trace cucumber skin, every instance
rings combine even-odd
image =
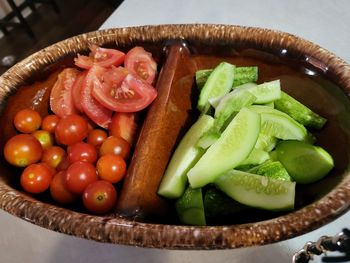
[[[225,95],[231,90],[234,79],[234,70],[235,66],[226,62],[222,62],[217,66],[209,76],[202,89],[199,96],[197,107],[200,112],[206,113],[210,106],[209,99],[214,98]]]
[[[212,145],[208,149],[195,165],[187,174],[191,187],[196,188],[204,186],[209,183],[211,183],[222,173],[237,166],[245,159],[246,159],[254,147],[260,131],[260,116],[255,112],[247,108],[243,108],[230,123],[224,131],[219,139]],[[240,138],[236,140],[235,138]]]
[[[295,195],[295,182],[283,181],[236,170],[230,170],[217,178],[214,183],[222,191],[235,200],[245,205],[266,210],[275,211],[285,211],[294,209]],[[273,193],[276,189],[277,193]]]
[[[194,189],[188,187],[185,191],[183,195],[176,201],[175,205],[178,216],[180,221],[185,224],[192,225],[206,225],[205,215],[204,208],[202,193],[202,188]]]
[[[197,140],[208,130],[213,126],[214,120],[211,116],[206,115],[202,115],[191,127],[184,136],[175,151],[171,158],[161,182],[158,190],[158,194],[167,198],[171,199],[178,198],[182,195],[185,190],[186,186],[188,180],[186,175],[188,171],[199,159],[204,153],[205,151],[195,146]]]
[[[276,80],[268,82],[267,82],[257,85],[250,87],[245,87],[245,85],[239,86],[234,89],[242,89],[246,90],[250,92],[255,96],[256,96],[255,104],[264,104],[272,102],[278,99],[280,99],[281,95],[281,93],[280,80]]]
[[[298,122],[308,127],[317,129],[321,129],[325,124],[327,120],[311,110],[306,106],[284,92],[281,93],[281,98],[275,101],[275,108],[281,111],[286,113]]]
[[[287,181],[293,181],[292,177],[290,176],[285,168],[280,161],[267,161],[247,171],[250,173],[269,177],[275,179]]]

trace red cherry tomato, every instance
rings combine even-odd
[[[72,93],[73,103],[75,107],[79,112],[83,112],[83,109],[81,103],[81,90],[83,86],[85,84],[87,72],[80,72],[77,77],[75,82],[72,88]]]
[[[99,129],[96,129],[92,130],[88,133],[87,142],[88,143],[94,146],[99,148],[105,139],[108,137],[106,132],[103,130]]]
[[[79,73],[79,71],[73,68],[65,68],[58,76],[58,78],[51,91],[50,98],[50,105],[51,109],[54,113],[60,117],[62,117],[73,114],[78,113],[74,106],[73,101],[72,92],[72,88]]]
[[[86,143],[83,142],[79,142],[68,147],[67,151],[69,160],[72,163],[79,161],[83,161],[91,163],[95,163],[97,159],[97,153],[96,149],[93,145]]]
[[[96,165],[97,170],[98,174],[101,179],[112,183],[116,183],[118,182],[125,176],[126,172],[126,163],[124,159],[120,156],[112,154],[106,154],[99,158]]]
[[[76,114],[72,114],[64,117],[59,121],[55,130],[55,135],[58,142],[65,145],[69,145],[82,141],[87,136],[88,132],[88,124],[86,120],[82,117],[81,116]]]
[[[92,97],[92,91],[94,87],[98,83],[100,83],[99,79],[102,75],[105,70],[103,67],[94,66],[88,71],[85,82],[81,89],[81,105],[85,114],[95,123],[101,127],[107,129],[109,124],[111,121],[112,111],[106,108],[97,101]]]
[[[117,193],[113,185],[109,182],[100,180],[92,183],[86,188],[83,194],[83,203],[87,210],[93,213],[97,214],[101,214],[106,213],[112,210],[115,206],[117,198]]]
[[[4,150],[4,156],[7,161],[12,165],[20,167],[24,167],[37,162],[41,159],[42,153],[42,147],[40,143],[34,136],[27,134],[19,134],[9,139],[5,145]]]
[[[54,133],[55,131],[55,129],[60,118],[56,115],[48,115],[44,117],[42,121],[42,125],[41,126],[42,130],[49,131],[47,132]]]
[[[146,51],[141,47],[135,47],[129,51],[126,55],[124,64],[126,69],[136,76],[137,76],[144,80],[151,85],[153,81],[154,81],[157,69],[157,65],[155,61],[153,60],[152,55],[152,54]]]
[[[90,163],[79,161],[78,162],[72,163],[68,168],[66,172],[65,183],[66,186],[69,191],[74,194],[78,194],[78,195],[82,194],[87,186],[98,179],[96,169],[94,165]]]
[[[65,158],[66,157],[66,153],[64,149],[60,147],[56,146],[53,146],[45,150],[44,151],[41,160],[44,164],[45,163],[54,168],[57,168]]]
[[[40,163],[36,164],[32,164],[25,168],[22,173],[21,176],[21,180],[20,178],[21,185],[26,192],[37,194],[37,193],[41,193],[45,191],[49,188],[52,178],[52,172],[48,167],[47,165]]]
[[[136,112],[144,109],[151,104],[156,97],[157,96],[157,92],[151,85],[137,77],[129,73],[124,79],[120,86],[121,87],[114,87],[110,85],[104,85],[101,81],[97,80],[94,83],[92,94],[97,101],[108,109],[119,112]]]
[[[135,139],[137,130],[137,125],[135,119],[135,114],[133,113],[115,113],[112,119],[111,123],[109,127],[109,135],[122,138],[129,142],[130,145],[132,145]]]
[[[32,109],[28,108],[18,111],[15,115],[14,120],[14,124],[17,130],[22,133],[31,133],[39,129],[42,121],[40,114],[36,111]]]
[[[77,199],[77,196],[68,191],[65,185],[65,176],[66,172],[65,171],[61,171],[57,173],[56,173],[53,178],[50,185],[50,192],[53,199],[57,202],[61,204],[69,204],[73,202]]]
[[[127,141],[120,137],[110,136],[103,142],[100,148],[99,152],[100,156],[102,156],[106,154],[110,154],[119,155],[125,160],[127,160],[130,154],[130,145]]]
[[[66,155],[58,165],[56,168],[57,171],[64,171],[68,169],[68,168],[71,164],[67,156]]]
[[[78,55],[78,58],[75,59],[75,64],[79,67],[85,69],[90,69],[92,66],[97,65],[103,67],[109,67],[113,65],[118,66],[122,64],[124,60],[125,54],[119,50],[113,49],[102,48],[100,47],[94,46],[91,48],[91,52],[89,56],[84,56]]]
[[[42,147],[44,150],[50,148],[54,143],[54,139],[53,135],[49,132],[44,130],[36,130],[38,131],[34,131],[32,134],[40,143]]]

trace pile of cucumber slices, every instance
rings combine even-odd
[[[334,161],[330,154],[321,147],[314,145],[317,141],[308,129],[322,129],[327,120],[320,116],[298,101],[281,90],[280,81],[276,80],[256,85],[258,74],[258,67],[239,67],[223,61],[216,68],[197,71],[196,80],[200,93],[197,108],[202,114],[187,132],[176,149],[170,161],[158,190],[158,194],[169,199],[176,199],[176,208],[180,221],[185,224],[198,225],[205,225],[207,213],[205,205],[207,199],[207,195],[203,199],[203,189],[209,185],[214,187],[226,196],[243,205],[273,211],[281,211],[294,209],[296,183],[305,184],[314,182],[326,176],[334,166]]]

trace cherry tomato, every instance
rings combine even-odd
[[[40,163],[36,164],[32,164],[25,168],[22,173],[21,176],[21,180],[20,178],[21,185],[26,192],[37,194],[37,193],[41,193],[45,191],[49,188],[52,178],[52,172],[48,167],[47,165]]]
[[[75,64],[79,67],[85,69],[90,69],[93,65],[97,65],[103,67],[109,67],[113,65],[118,66],[122,64],[124,60],[125,54],[119,50],[103,48],[95,46],[92,46],[91,51],[92,49],[92,51],[89,56],[84,56],[78,55],[78,58],[75,59]]]
[[[87,210],[93,213],[97,214],[101,214],[106,213],[112,210],[115,206],[117,198],[117,193],[113,185],[107,181],[99,180],[88,185],[83,194],[83,203]]]
[[[109,85],[104,85],[101,81],[97,80],[94,83],[92,94],[97,101],[104,106],[109,109],[113,111],[122,112],[136,112],[144,109],[151,104],[157,95],[157,91],[151,85],[132,74],[128,74],[124,79],[119,88]]]
[[[50,105],[51,109],[54,113],[60,117],[62,117],[73,114],[78,113],[74,106],[73,101],[72,92],[72,88],[79,73],[78,69],[70,68],[66,68],[59,74],[56,82],[51,91],[50,98]]]
[[[110,136],[102,143],[102,144],[99,151],[100,156],[102,156],[106,154],[112,154],[119,155],[125,160],[127,160],[130,154],[130,145],[127,141],[120,137]]]
[[[57,202],[61,204],[69,204],[75,201],[77,197],[77,196],[68,191],[65,185],[65,179],[66,173],[65,171],[61,171],[57,173],[56,173],[53,178],[50,185],[50,192],[53,199]]]
[[[42,121],[40,114],[36,111],[32,109],[28,108],[18,111],[15,115],[14,120],[14,124],[17,130],[22,133],[31,133],[39,129]]]
[[[54,168],[57,168],[65,158],[66,157],[66,153],[64,149],[58,146],[52,146],[44,151],[42,156],[41,161],[49,165]]]
[[[104,180],[112,183],[116,183],[118,182],[125,176],[126,172],[126,164],[125,160],[121,157],[117,155],[111,154],[106,154],[99,158],[96,165],[97,171],[100,178]]]
[[[6,160],[12,165],[20,167],[24,167],[37,162],[41,159],[42,153],[42,147],[38,140],[34,136],[27,134],[19,134],[9,139],[5,145],[4,150],[4,155]]]
[[[65,156],[61,162],[60,162],[56,168],[57,171],[64,171],[68,169],[68,168],[71,164],[67,156]]]
[[[157,66],[156,62],[152,59],[152,54],[146,51],[141,47],[135,47],[129,51],[126,55],[124,64],[126,69],[136,76],[137,76],[146,81],[147,83],[152,84],[155,78],[157,67]]]
[[[127,141],[131,145],[132,145],[135,139],[137,130],[137,125],[135,119],[135,114],[133,113],[115,113],[112,119],[111,123],[109,127],[109,135],[117,137],[121,137]]]
[[[96,148],[92,145],[87,143],[81,142],[79,142],[68,147],[67,152],[69,160],[72,163],[79,161],[83,161],[91,163],[95,163],[97,159],[97,153]]]
[[[48,115],[43,118],[41,126],[42,130],[49,131],[47,132],[54,133],[55,131],[55,129],[58,123],[60,118],[56,115]]]
[[[99,129],[96,129],[92,130],[88,133],[87,142],[88,143],[96,147],[100,147],[105,139],[107,138],[107,133],[103,130]]]
[[[32,135],[39,141],[41,145],[44,150],[49,148],[49,147],[53,146],[54,142],[54,138],[52,134],[47,131],[43,130],[38,130],[32,133]]]
[[[56,139],[57,139],[59,143],[66,145],[70,145],[81,141],[87,136],[88,130],[88,124],[86,120],[82,117],[81,116],[76,114],[72,114],[61,118],[55,130]]]
[[[78,162],[72,163],[68,168],[66,172],[65,183],[66,186],[69,191],[74,194],[82,194],[87,186],[98,179],[96,169],[94,165],[90,163],[79,161]]]
[[[83,85],[84,85],[86,78],[86,72],[80,72],[78,75],[76,80],[72,88],[72,93],[73,103],[75,107],[78,111],[83,112],[83,109],[81,103],[81,90]]]
[[[99,85],[97,84],[100,83],[99,79],[102,75],[105,70],[103,67],[94,66],[87,72],[86,80],[84,84],[81,89],[81,105],[85,114],[95,123],[101,127],[107,129],[109,124],[111,121],[112,111],[106,108],[97,101],[92,97],[92,91],[95,85]]]

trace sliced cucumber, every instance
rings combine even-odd
[[[281,93],[281,98],[275,101],[275,108],[287,114],[300,123],[308,127],[314,128],[317,129],[321,129],[325,124],[327,120],[316,113],[314,112],[306,106],[284,92]]]
[[[264,151],[269,152],[273,150],[277,144],[278,140],[276,137],[264,134],[265,133],[260,133],[257,140],[255,147],[257,149],[263,150]]]
[[[231,89],[233,84],[234,76],[234,70],[235,66],[226,62],[222,62],[217,66],[209,76],[202,89],[200,93],[198,102],[197,107],[202,113],[206,113],[210,106],[209,99],[218,97],[227,94]]]
[[[253,105],[248,108],[252,109],[261,114],[261,119],[262,123],[261,132],[267,135],[275,137],[284,140],[300,140],[300,141],[308,139],[308,133],[305,127],[286,114],[278,110],[265,106]]]
[[[248,172],[264,176],[267,176],[271,178],[276,179],[288,181],[293,181],[291,177],[288,173],[284,166],[278,161],[267,161],[249,170]]]
[[[308,143],[297,141],[283,141],[277,145],[276,150],[278,159],[283,165],[286,169],[292,178],[298,183],[304,184],[316,182],[326,176],[334,166],[334,161],[330,154],[320,147],[308,144]]]
[[[183,193],[185,189],[187,182],[187,177],[186,175],[189,169],[193,167],[193,166],[204,153],[203,149],[196,147],[196,143],[201,136],[208,130],[213,126],[214,120],[211,116],[206,115],[202,115],[191,127],[184,136],[175,151],[169,163],[162,180],[158,190],[158,194],[168,198],[179,198]]]
[[[281,91],[280,82],[279,80],[275,80],[273,81],[267,82],[249,87],[246,87],[246,85],[239,86],[234,89],[244,89],[252,93],[256,98],[255,104],[263,104],[268,103],[280,98],[281,96]]]
[[[236,170],[231,170],[216,178],[215,183],[218,187],[218,188],[235,200],[243,204],[254,207],[263,209],[276,211],[289,210],[294,209],[295,189],[295,182],[278,180],[263,176],[253,174]]]
[[[244,161],[240,163],[240,166],[251,165],[256,165],[261,164],[266,161],[270,159],[269,153],[260,149],[253,148],[253,149],[249,155]]]
[[[260,116],[255,112],[246,108],[243,108],[230,123],[216,142],[208,148],[206,152],[195,165],[187,174],[191,187],[194,188],[201,187],[213,181],[222,173],[239,165],[243,160],[247,158],[254,146],[258,137],[260,129]]]
[[[177,200],[175,205],[178,216],[180,221],[185,224],[192,225],[206,225],[202,193],[202,188],[194,189],[188,187],[182,196]]]

